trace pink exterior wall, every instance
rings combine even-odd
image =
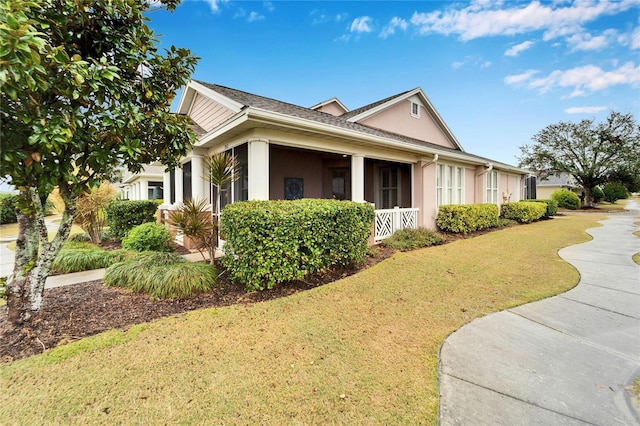
[[[437,228],[435,219],[437,214],[436,199],[436,166],[434,163],[421,161],[414,165],[414,186],[415,184],[414,194],[415,198],[412,207],[416,207],[420,209],[419,214],[419,225],[433,229]]]
[[[196,94],[192,108],[190,113],[190,117],[194,122],[207,131],[209,131],[233,115],[233,112],[219,104],[214,102],[200,94]]]
[[[424,107],[420,106],[420,118],[416,118],[411,115],[411,100],[406,100],[399,103],[366,119],[361,121],[362,124],[399,134],[444,146],[450,148],[454,147],[453,143],[449,140],[445,134],[435,123]]]
[[[519,181],[519,175],[508,174],[504,173],[500,173],[499,178],[499,198],[500,202],[513,202],[520,201],[521,197],[522,191],[521,185]]]
[[[335,116],[339,116],[343,114],[345,112],[336,102],[332,102],[315,109],[318,111],[324,112]]]
[[[477,197],[475,183],[475,173],[476,173],[475,169],[469,168],[465,168],[464,178],[465,180],[464,185],[465,197],[464,204],[472,204],[476,203]]]

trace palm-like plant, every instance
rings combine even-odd
[[[197,248],[204,258],[203,250],[207,250],[211,264],[214,263],[215,252],[217,245],[217,222],[214,222],[208,212],[206,200],[196,200],[188,199],[176,210],[169,212],[169,223],[177,228],[180,233],[189,238],[195,243]]]
[[[239,173],[235,173],[238,167],[238,162],[236,157],[226,152],[222,152],[206,158],[205,161],[205,165],[207,172],[205,179],[209,181],[212,185],[216,187],[217,193],[217,199],[215,205],[215,214],[217,226],[219,230],[221,195],[221,188],[228,183],[233,182],[239,178]],[[212,216],[214,215],[213,208],[212,210]]]

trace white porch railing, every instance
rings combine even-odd
[[[398,230],[408,228],[418,228],[418,216],[419,208],[399,208],[397,207],[393,209],[387,209],[375,210],[374,239],[375,242],[382,240],[390,236]]]

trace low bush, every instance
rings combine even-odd
[[[15,200],[16,196],[12,194],[0,194],[0,224],[16,223],[17,219],[15,207]]]
[[[106,219],[110,237],[119,240],[123,239],[126,236],[127,232],[136,226],[149,222],[155,222],[158,206],[157,202],[149,200],[134,201],[128,200],[116,200],[111,202],[105,207]]]
[[[600,187],[594,187],[592,191],[593,201],[596,203],[598,203],[604,199],[605,195],[603,191]]]
[[[408,228],[397,231],[392,235],[381,242],[382,245],[397,250],[405,251],[442,244],[445,240],[445,237],[437,232],[423,227],[420,227],[415,229]]]
[[[79,232],[81,233],[76,233],[72,234],[68,237],[67,242],[87,242],[91,241],[88,234],[84,232]]]
[[[558,208],[558,204],[556,200],[548,199],[527,199],[526,202],[530,202],[545,203],[546,205],[546,211],[543,217],[543,219],[549,219],[553,216],[557,214]]]
[[[273,287],[279,283],[302,278],[307,275],[337,265],[346,265],[363,261],[368,250],[367,242],[373,228],[374,210],[370,204],[347,201],[308,199],[291,201],[252,201],[235,203],[226,206],[222,214],[222,233],[225,239],[225,254],[221,260],[229,271],[233,281],[243,283],[248,290],[260,290]]]
[[[519,202],[515,202],[505,203],[501,205],[501,217],[514,220],[520,223],[530,223],[538,220],[545,216],[548,206],[541,203],[525,201],[521,201]]]
[[[153,222],[149,222],[137,226],[129,231],[122,241],[122,248],[141,252],[146,251],[171,252],[171,244],[173,240],[173,236],[167,227]]]
[[[498,205],[486,203],[484,204],[456,205],[440,205],[436,222],[439,229],[446,232],[457,233],[467,233],[498,226],[499,210]]]
[[[555,190],[551,195],[551,199],[556,201],[558,203],[558,207],[567,209],[572,210],[576,210],[580,208],[580,200],[577,194],[569,190],[565,189]]]
[[[105,268],[115,263],[120,262],[133,256],[133,253],[125,250],[119,250],[107,251],[95,246],[95,248],[67,248],[60,250],[51,267],[51,272],[62,274]]]
[[[155,253],[141,253],[128,261],[117,263],[107,268],[104,278],[105,285],[127,288],[133,291],[148,294],[153,298],[162,299],[170,299],[185,298],[197,293],[208,291],[215,286],[218,275],[213,265],[202,263],[187,262],[183,257],[172,253]],[[142,275],[140,271],[145,271]]]
[[[627,189],[622,183],[616,182],[609,182],[604,186],[603,190],[604,196],[604,200],[610,203],[614,203],[620,199],[626,199],[630,196]]]

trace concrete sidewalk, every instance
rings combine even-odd
[[[628,387],[640,372],[640,266],[633,262],[632,255],[640,251],[640,238],[632,234],[639,228],[634,223],[638,212],[633,215],[613,215],[602,223],[604,227],[587,230],[593,237],[593,241],[561,249],[559,255],[577,268],[581,276],[579,285],[567,293],[477,319],[449,336],[441,348],[439,369],[441,425],[640,425],[638,414],[631,406]],[[627,207],[638,209],[637,203]]]

